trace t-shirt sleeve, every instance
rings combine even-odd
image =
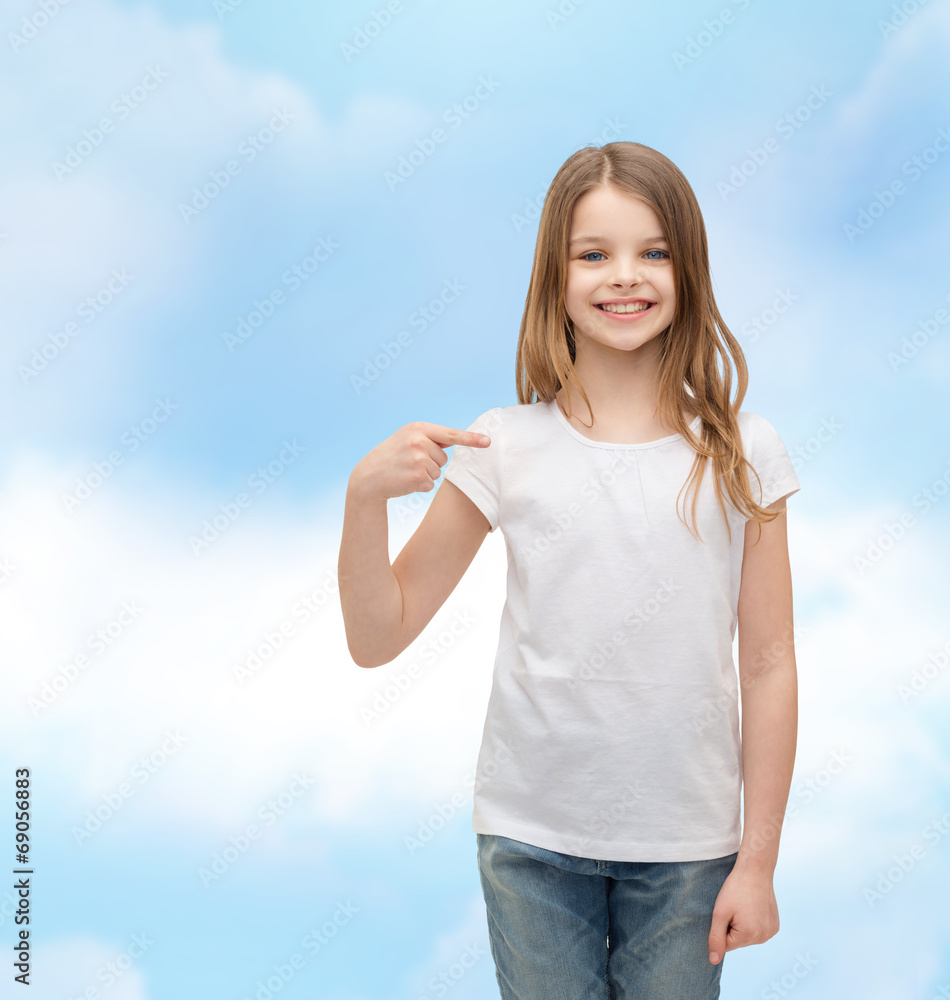
[[[454,446],[452,455],[443,470],[443,479],[451,482],[469,497],[489,521],[491,533],[499,526],[500,507],[502,428],[502,408],[497,407],[480,415],[466,430],[486,434],[492,439],[488,447]]]
[[[800,490],[800,484],[788,452],[781,438],[773,426],[765,418],[751,413],[748,432],[752,441],[746,455],[758,475],[759,482],[747,468],[753,498],[766,508],[781,498],[787,498]]]

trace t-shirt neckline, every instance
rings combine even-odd
[[[612,442],[603,442],[589,439],[572,426],[561,411],[556,399],[552,399],[547,405],[552,408],[555,417],[563,428],[574,438],[586,445],[614,450],[624,450],[647,449],[663,445],[678,440],[685,440],[679,432],[662,438],[647,442],[634,443]],[[698,413],[689,426],[692,430],[696,430],[701,421],[701,417]]]

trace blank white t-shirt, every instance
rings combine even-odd
[[[701,543],[676,516],[676,496],[687,480],[695,452],[679,434],[640,444],[603,443],[582,436],[552,401],[492,408],[467,428],[492,437],[488,448],[456,447],[443,472],[505,536],[508,562],[507,590],[475,783],[473,828],[569,855],[615,861],[689,861],[723,857],[739,850],[742,775],[737,676],[733,653],[746,519],[725,499],[732,527],[731,545],[713,483],[713,465],[708,461],[696,508]],[[750,472],[753,497],[766,505],[801,489],[787,451],[775,429],[762,416],[739,411],[744,452],[762,480],[762,493]],[[692,486],[678,501],[691,525]],[[699,435],[702,422],[697,415],[691,429]]]

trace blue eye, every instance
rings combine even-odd
[[[664,258],[668,258],[670,255],[666,251],[656,250],[647,251],[647,254],[658,254],[662,256],[658,257],[653,257],[652,260],[660,260]],[[589,260],[592,255],[596,254],[602,257],[605,255],[599,251],[591,251],[582,255],[580,259]]]

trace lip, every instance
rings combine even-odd
[[[594,305],[602,305],[611,304],[615,305],[632,304],[645,302],[651,304],[655,304],[652,299],[651,301],[641,297],[632,297],[628,298],[618,298],[607,300],[601,300]]]
[[[610,304],[627,304],[644,302],[649,304],[649,308],[633,313],[613,313],[602,309],[598,309],[601,314],[617,322],[625,322],[629,323],[638,321],[649,314],[652,307],[655,307],[656,303],[645,299],[617,299],[613,300],[606,300],[593,306],[596,308],[601,305]]]

